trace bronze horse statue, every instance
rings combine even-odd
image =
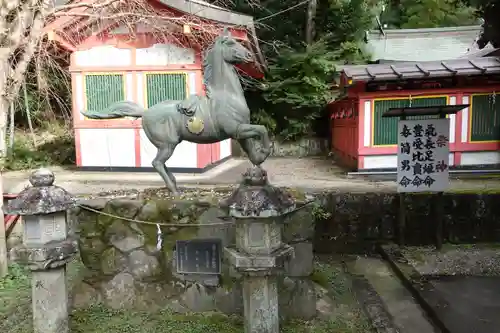
[[[136,103],[129,101],[117,102],[100,111],[80,112],[85,116],[92,119],[110,119],[128,117],[142,118],[142,127],[149,140],[158,150],[157,154],[152,163],[153,167],[160,175],[171,192],[177,195],[178,191],[175,176],[169,171],[165,164],[172,155],[177,145],[184,140],[195,143],[206,144],[218,142],[229,138],[237,140],[252,163],[257,166],[263,163],[269,155],[271,150],[271,143],[266,126],[250,124],[250,111],[245,98],[238,74],[234,66],[238,64],[253,62],[253,54],[234,38],[230,34],[227,29],[216,38],[212,46],[206,51],[203,63],[203,78],[206,88],[206,96],[196,95],[190,97],[183,101],[170,100],[159,103],[146,110]]]

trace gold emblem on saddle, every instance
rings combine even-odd
[[[202,119],[198,118],[193,116],[188,119],[186,126],[189,132],[197,135],[202,133],[204,129],[204,123]]]

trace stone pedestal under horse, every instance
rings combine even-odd
[[[183,101],[163,101],[146,110],[136,103],[129,101],[116,102],[103,110],[80,112],[85,116],[91,119],[111,119],[127,117],[142,117],[142,127],[149,140],[158,150],[157,154],[152,163],[153,167],[160,175],[171,192],[178,194],[175,176],[168,170],[165,163],[172,155],[177,145],[184,140],[196,143],[205,144],[218,142],[229,138],[237,140],[252,163],[257,166],[263,163],[270,153],[271,145],[267,129],[263,126],[250,124],[250,113],[238,75],[234,66],[238,64],[252,62],[253,58],[252,53],[234,38],[226,30],[215,39],[214,43],[207,51],[203,61],[204,81],[206,88],[206,96],[198,95],[192,96]],[[256,145],[255,139],[261,144]]]

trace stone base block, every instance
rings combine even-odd
[[[11,249],[10,254],[11,260],[27,266],[33,271],[46,270],[63,266],[69,262],[77,251],[77,245],[75,241],[69,239],[63,241],[53,242],[45,244],[40,244],[40,246],[29,246],[29,247],[22,245],[17,246]]]
[[[57,268],[49,271],[36,271],[32,276],[33,319],[34,333],[69,333],[68,322],[68,300],[65,268]]]
[[[314,257],[313,252],[313,244],[310,242],[302,242],[300,243],[296,243],[291,245],[294,250],[293,256],[289,260],[285,262],[285,275],[291,277],[306,277],[311,275],[313,271],[313,261]]]
[[[268,276],[264,277],[246,277],[243,282],[244,315],[245,323],[245,333],[255,333],[259,332],[268,333],[279,333],[278,285],[277,277],[273,276]]]
[[[294,278],[284,277],[279,284],[279,296],[280,316],[285,319],[296,318],[298,319],[309,320],[316,316],[317,298],[316,287],[314,283],[308,279]]]
[[[230,265],[234,266],[237,270],[245,272],[246,271],[250,272],[272,270],[283,267],[284,263],[293,255],[294,248],[284,244],[281,248],[269,255],[252,255],[241,253],[236,249],[232,248],[225,248],[224,250]]]

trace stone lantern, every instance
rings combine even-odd
[[[70,261],[77,250],[75,241],[68,239],[68,228],[66,218],[66,210],[75,206],[75,199],[62,188],[53,185],[55,178],[53,173],[47,169],[40,169],[33,172],[29,179],[32,186],[25,189],[15,199],[10,201],[7,206],[7,213],[22,215],[24,227],[23,244],[14,248],[10,251],[11,259],[21,264],[27,265],[33,273],[32,280],[33,325],[35,333],[68,333],[68,294],[66,280],[66,264]]]
[[[296,205],[293,199],[285,192],[280,189],[269,184],[266,171],[259,167],[254,166],[246,171],[241,184],[221,206],[235,222],[236,236],[235,248],[225,248],[225,252],[230,264],[243,275],[243,288],[245,327],[245,333],[279,333],[278,292],[278,282],[277,277],[284,268],[284,263],[292,256],[294,251],[292,247],[282,242],[282,228],[286,215],[296,210]]]

